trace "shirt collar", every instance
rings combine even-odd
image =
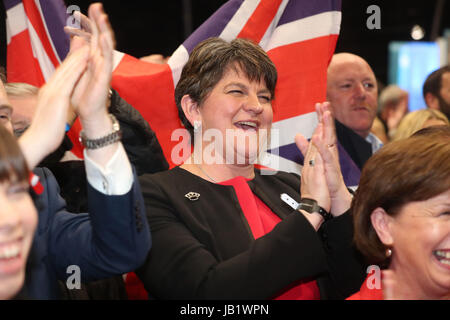
[[[369,133],[369,134],[365,139],[367,142],[371,144],[372,150],[372,154],[373,154],[379,150],[383,145],[382,141],[372,133]]]

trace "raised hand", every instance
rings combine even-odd
[[[108,16],[104,13],[102,3],[94,3],[89,8],[89,22],[91,27],[92,35],[89,45],[90,49],[90,55],[87,70],[78,84],[72,98],[72,101],[76,112],[80,119],[84,134],[89,139],[97,139],[105,136],[111,133],[112,129],[112,122],[108,114],[107,108],[113,65],[113,53],[115,44],[113,31],[109,23]],[[105,165],[117,149],[119,144],[115,143],[97,150],[88,149],[87,153],[90,158],[100,165]],[[71,45],[73,49],[87,42],[83,39],[78,37],[73,37]]]
[[[323,161],[324,174],[326,179],[326,186],[329,192],[331,207],[331,214],[337,216],[347,211],[350,207],[352,198],[345,185],[340,168],[336,136],[333,119],[329,110],[329,102],[316,103],[316,110],[319,121],[310,143],[300,134],[295,137],[296,143],[302,153],[306,155],[309,146],[313,145]],[[305,157],[305,165],[308,164]]]
[[[309,143],[302,135],[298,134],[295,138],[297,146],[302,152],[304,155],[304,165],[301,174],[301,184],[300,191],[302,198],[308,198],[316,200],[319,205],[326,210],[330,211],[331,204],[330,200],[330,196],[326,180],[324,163],[321,155],[313,143]],[[305,216],[317,230],[322,222],[322,219],[316,215],[305,214]],[[316,128],[313,137],[319,133],[320,128]]]
[[[94,121],[97,114],[106,114],[106,105],[109,93],[112,70],[113,65],[112,58],[114,47],[114,35],[109,23],[107,15],[103,11],[103,6],[99,3],[94,3],[89,8],[89,15],[92,33],[92,38],[89,44],[91,52],[87,71],[80,82],[76,89],[73,101],[76,111],[81,120],[88,123]],[[76,38],[72,42],[76,41],[83,42]]]
[[[44,157],[55,150],[61,143],[64,137],[67,117],[70,103],[70,98],[74,90],[76,84],[85,70],[89,56],[89,48],[86,46],[82,46],[69,54],[60,66],[56,69],[54,73],[47,83],[41,88],[39,92],[36,110],[34,117],[29,129],[20,137],[19,142],[29,165],[30,169],[34,168]]]

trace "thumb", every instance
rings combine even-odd
[[[295,137],[295,142],[297,147],[301,152],[304,157],[306,157],[307,151],[309,146],[309,142],[307,140],[303,135],[299,134],[298,133]]]

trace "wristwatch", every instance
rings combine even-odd
[[[79,140],[86,149],[97,149],[114,143],[121,140],[122,134],[119,123],[118,122],[114,115],[110,114],[109,115],[112,121],[112,125],[113,129],[112,132],[107,135],[97,139],[89,139],[85,136],[83,131],[80,132]]]
[[[312,214],[313,213],[319,213],[324,219],[326,221],[332,218],[332,215],[323,208],[319,206],[316,200],[308,198],[301,198],[300,202],[297,207],[296,210],[300,210],[300,209]]]

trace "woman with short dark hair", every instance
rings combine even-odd
[[[267,55],[259,46],[248,40],[236,39],[230,42],[217,38],[211,38],[199,44],[192,52],[175,90],[175,96],[181,120],[191,133],[194,151],[191,157],[180,166],[159,174],[143,176],[141,182],[154,244],[146,262],[137,272],[151,296],[158,299],[305,299],[344,298],[346,294],[356,291],[362,281],[360,265],[355,260],[351,246],[352,230],[350,208],[351,196],[344,184],[339,168],[333,122],[326,104],[317,106],[320,123],[310,144],[299,136],[297,143],[306,156],[301,181],[297,175],[281,172],[271,172],[255,169],[254,164],[269,138],[273,115],[272,105],[277,77],[276,68]]]

